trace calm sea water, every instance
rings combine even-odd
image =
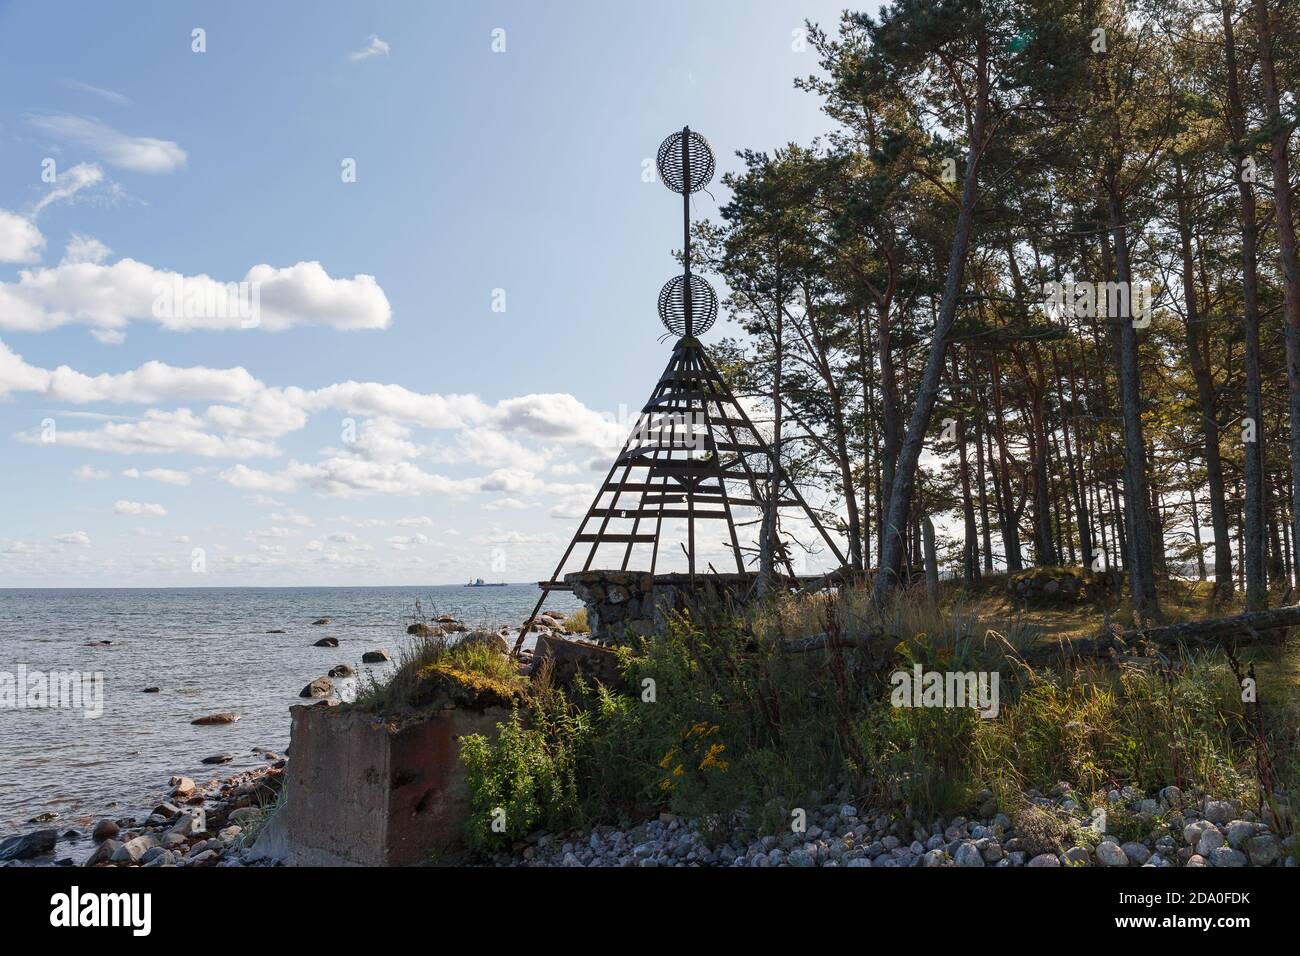
[[[94,720],[75,710],[0,708],[0,836],[30,828],[25,821],[48,810],[61,814],[57,826],[92,823],[98,817],[134,815],[157,804],[172,774],[186,774],[200,783],[263,764],[254,747],[283,752],[289,743],[289,707],[306,684],[340,663],[381,676],[392,665],[361,665],[363,652],[384,649],[395,658],[409,639],[404,633],[418,599],[427,615],[453,614],[469,626],[519,626],[539,596],[535,584],[490,588],[464,587],[0,590],[0,672],[17,673],[20,664],[31,670],[101,672],[104,680],[104,715]],[[223,711],[237,712],[241,720],[225,726],[191,726],[194,717]],[[566,612],[580,606],[570,594],[557,591],[546,605]],[[201,764],[202,758],[221,753],[234,754],[234,762],[214,767]],[[312,643],[327,635],[339,638],[338,649],[315,648]],[[312,626],[312,620],[331,617],[329,626]],[[86,646],[99,639],[113,642],[109,647]],[[162,688],[159,694],[141,693],[153,685]]]

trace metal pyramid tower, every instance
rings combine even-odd
[[[707,281],[691,272],[690,195],[707,185],[716,169],[711,148],[704,138],[687,127],[665,139],[658,152],[658,171],[665,185],[684,196],[684,273],[671,279],[658,294],[660,321],[678,338],[668,363],[549,581],[539,582],[543,592],[519,636],[516,653],[551,590],[568,590],[562,578],[576,552],[586,555],[579,569],[657,570],[667,520],[686,521],[685,551],[690,586],[694,586],[697,568],[696,522],[724,522],[738,574],[747,572],[743,550],[736,531],[735,508],[764,513],[768,494],[777,494],[777,508],[800,507],[843,566],[848,562],[783,469],[774,487],[772,451],[736,398],[697,337],[716,321],[719,300]],[[783,563],[791,579],[797,577],[788,551],[781,546],[773,560]],[[607,563],[595,564],[599,552]],[[710,564],[706,573],[719,574]]]

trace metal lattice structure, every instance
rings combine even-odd
[[[678,338],[666,367],[550,579],[539,583],[542,593],[515,646],[516,654],[551,590],[568,590],[562,576],[577,552],[586,554],[578,571],[591,571],[602,548],[617,561],[618,570],[656,570],[661,554],[666,521],[686,521],[685,550],[691,587],[697,574],[696,523],[724,521],[738,574],[747,574],[743,549],[736,531],[736,510],[766,511],[769,495],[775,495],[777,508],[801,508],[842,566],[848,562],[783,468],[778,482],[772,482],[772,451],[731,390],[697,337],[713,325],[718,311],[717,295],[707,281],[691,273],[690,195],[709,184],[716,168],[709,142],[688,127],[668,137],[659,149],[658,167],[662,182],[684,199],[684,271],[662,287],[658,304],[661,321]],[[773,557],[784,565],[791,579],[797,578],[788,550],[783,548]]]
[[[662,288],[658,297],[658,310],[661,321],[668,330],[678,337],[685,337],[688,333],[687,318],[689,314],[695,335],[702,334],[711,328],[717,316],[718,306],[717,295],[706,280],[696,275],[673,276]],[[687,289],[689,289],[689,303],[687,299]]]

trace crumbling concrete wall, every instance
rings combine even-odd
[[[310,866],[352,865],[399,866],[433,862],[461,849],[470,800],[464,766],[459,758],[457,738],[476,733],[495,740],[498,722],[508,721],[511,712],[498,706],[480,711],[452,708],[392,719],[322,704],[292,706],[292,737],[282,805],[275,815],[273,832],[267,834],[266,851],[291,865]]]

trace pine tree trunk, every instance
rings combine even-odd
[[[1216,391],[1203,348],[1204,337],[1203,333],[1204,321],[1200,311],[1196,287],[1191,238],[1190,201],[1181,163],[1174,163],[1176,197],[1185,315],[1185,340],[1189,364],[1195,384],[1203,439],[1203,451],[1209,495],[1215,554],[1214,562],[1215,594],[1221,599],[1230,596],[1233,590],[1232,556],[1228,525],[1220,447]]]
[[[1134,611],[1143,616],[1159,613],[1159,598],[1156,590],[1149,493],[1146,471],[1146,447],[1141,416],[1141,395],[1137,335],[1131,312],[1131,297],[1128,305],[1114,320],[1118,326],[1119,362],[1124,448],[1125,507],[1129,548],[1131,603]],[[1112,162],[1107,178],[1108,184],[1107,206],[1109,231],[1112,237],[1116,279],[1122,286],[1131,290],[1133,286],[1127,243],[1127,232],[1123,203],[1116,184],[1117,172]]]
[[[1268,0],[1253,0],[1263,102],[1267,117],[1266,127],[1270,130],[1270,152],[1274,189],[1274,203],[1283,288],[1286,340],[1291,479],[1290,488],[1291,538],[1300,543],[1300,531],[1294,523],[1300,520],[1300,263],[1293,217],[1290,180],[1289,143],[1290,126],[1281,113],[1279,91],[1274,63],[1273,35]]]

